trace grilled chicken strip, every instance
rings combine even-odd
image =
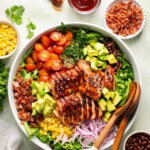
[[[54,113],[55,113],[56,116],[61,120],[63,124],[72,124],[74,125],[79,124],[85,121],[86,120],[92,120],[94,119],[102,116],[102,111],[98,104],[89,98],[84,96],[79,93],[74,93],[76,94],[71,94],[62,98],[57,99],[57,101]]]
[[[82,70],[80,69],[76,66],[75,68],[64,71],[54,73],[51,77],[49,82],[51,85],[51,93],[55,98],[64,97],[64,96],[69,94],[73,92],[77,92],[78,91],[78,87],[80,83],[80,79],[82,75]]]

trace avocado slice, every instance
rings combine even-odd
[[[32,116],[36,116],[38,113],[35,108],[33,109],[32,110]]]
[[[53,107],[55,107],[56,102],[55,101],[50,95],[46,94],[45,94],[43,98],[46,102],[48,104]]]
[[[106,108],[107,104],[105,100],[105,98],[104,100],[103,98],[99,100],[98,103],[102,110],[102,111],[106,111]]]
[[[99,56],[108,54],[109,53],[106,47],[103,47],[99,52]]]
[[[101,67],[102,66],[104,62],[103,62],[99,60],[96,61],[96,66],[99,67]]]
[[[94,56],[98,56],[98,54],[99,52],[95,50],[91,49],[92,50],[88,50],[88,56],[93,57]]]
[[[50,83],[45,83],[44,88],[44,92],[46,93],[50,92],[48,85]]]
[[[109,111],[106,111],[104,115],[103,120],[106,122],[108,122],[112,115]]]
[[[122,98],[117,91],[116,93],[115,91],[115,95],[112,101],[115,106],[120,102]]]
[[[31,93],[32,91],[32,95],[36,95],[37,93],[38,92],[36,88],[32,88],[32,89]]]
[[[104,48],[104,44],[103,44],[99,42],[95,42],[97,43],[93,42],[89,44],[93,47],[94,50],[99,51]]]
[[[97,66],[96,65],[98,59],[95,57],[91,57],[90,60],[91,64],[91,68],[94,72],[95,71],[99,70]]]
[[[43,114],[44,116],[48,116],[51,115],[54,109],[54,107],[52,107],[47,103],[46,102],[44,109],[43,110]]]
[[[108,89],[104,87],[102,90],[102,93],[106,99],[109,99],[110,97],[110,93]]]
[[[117,61],[114,55],[112,54],[108,55],[105,56],[105,60],[106,60],[111,64],[116,64],[117,62]]]
[[[45,100],[43,99],[41,99],[37,101],[32,103],[32,110],[34,110],[35,109],[39,114],[43,109],[45,104]]]
[[[116,108],[114,104],[109,100],[107,100],[107,111],[111,112],[115,110]]]
[[[88,51],[93,50],[91,46],[89,45],[87,45],[83,50],[83,52],[84,56],[88,54]]]

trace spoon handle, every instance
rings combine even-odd
[[[111,119],[109,121],[102,131],[101,132],[97,139],[96,140],[93,145],[93,147],[98,148],[99,148],[108,134],[109,132],[112,128],[115,123],[115,121],[116,121],[118,117],[116,115],[112,115]]]
[[[117,132],[117,134],[115,138],[114,143],[111,149],[112,150],[118,150],[120,145],[120,143],[122,139],[124,132],[125,129],[129,119],[129,117],[125,116],[124,116],[119,126],[119,128]]]

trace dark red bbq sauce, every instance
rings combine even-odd
[[[71,4],[76,8],[81,11],[87,11],[91,10],[95,7],[96,7],[99,2],[99,0],[70,0]]]

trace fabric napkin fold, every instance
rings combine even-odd
[[[22,139],[21,134],[19,132],[16,126],[11,123],[7,122],[3,120],[0,120],[0,150],[18,150],[19,148],[20,143],[21,145]]]

